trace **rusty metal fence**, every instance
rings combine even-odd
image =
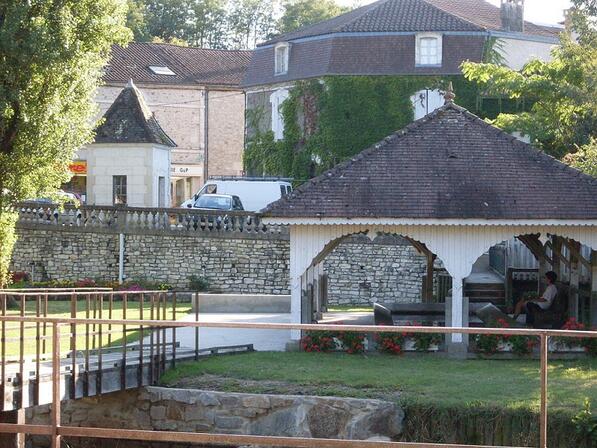
[[[137,327],[159,332],[169,327],[173,332],[178,328],[207,328],[316,331],[338,331],[338,325],[310,324],[216,322],[177,321],[173,319],[156,320],[126,319],[106,319],[102,316],[81,318],[34,316],[14,316],[0,315],[0,322],[2,327],[11,322],[20,326],[33,325],[36,329],[44,325],[51,327],[51,366],[52,378],[51,423],[46,425],[0,423],[0,433],[39,435],[50,436],[53,448],[60,448],[61,437],[73,437],[179,443],[220,444],[229,446],[248,445],[315,448],[330,447],[420,448],[424,447],[465,448],[471,445],[367,441],[287,437],[158,431],[66,426],[61,425],[60,409],[62,396],[60,387],[61,375],[61,337],[69,338],[71,349],[79,324],[89,328],[107,326]],[[342,331],[348,331],[372,333],[391,332],[461,334],[480,334],[537,336],[540,340],[540,448],[546,448],[548,444],[547,435],[548,347],[549,337],[568,337],[597,338],[597,331],[536,330],[532,329],[421,327],[414,326],[402,327],[385,327],[361,325],[342,325]],[[3,333],[2,346],[6,346]]]

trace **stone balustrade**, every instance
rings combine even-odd
[[[220,235],[228,237],[235,235],[246,237],[250,235],[288,238],[288,230],[286,226],[265,225],[258,214],[250,212],[225,212],[178,208],[152,208],[105,206],[79,206],[67,205],[61,208],[53,204],[23,203],[18,208],[20,226],[27,227],[51,226],[77,228],[112,233],[184,233],[198,235]]]

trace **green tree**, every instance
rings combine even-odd
[[[50,194],[69,178],[68,165],[76,150],[92,140],[96,107],[92,100],[113,43],[125,44],[131,33],[125,26],[127,0],[4,0],[0,5],[0,284],[6,284],[8,265],[14,241],[16,214],[13,210],[18,202],[28,198]]]
[[[192,0],[145,0],[145,20],[149,36],[153,37],[157,37],[167,42],[174,38],[179,39],[186,40],[189,26],[190,26],[189,19],[192,13]]]
[[[597,40],[594,26],[596,9],[594,0],[573,0],[576,7],[572,15],[573,26],[578,35],[576,40],[563,32],[560,46],[553,50],[551,62],[532,60],[520,71],[493,64],[463,63],[463,72],[466,78],[476,82],[489,94],[524,100],[532,105],[528,111],[514,114],[500,114],[493,123],[510,132],[517,131],[529,136],[533,143],[555,157],[560,158],[588,144],[592,138],[597,137],[597,61]]]
[[[274,34],[276,22],[274,18],[275,12],[275,2],[271,0],[237,0],[231,3],[231,9],[228,16],[230,43],[232,47],[240,49],[250,49],[255,47],[257,43],[270,37]]]
[[[149,41],[151,37],[147,25],[145,17],[145,3],[141,0],[128,0],[127,3],[128,7],[127,20],[126,25],[133,33],[134,40],[138,42],[144,42]]]
[[[187,40],[191,45],[208,48],[221,49],[227,48],[228,42],[227,4],[226,0],[195,0],[192,5],[193,16],[192,23],[188,28],[187,35]]]
[[[350,10],[350,8],[340,6],[333,0],[285,0],[283,3],[283,14],[280,19],[278,28],[280,33],[285,33],[290,32],[302,27],[317,23],[324,20],[337,16]]]

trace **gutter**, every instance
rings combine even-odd
[[[206,85],[204,92],[204,169],[203,171],[204,185],[207,180],[209,175],[209,169],[208,165],[209,161],[209,93],[209,89]]]

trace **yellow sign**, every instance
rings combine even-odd
[[[69,164],[69,169],[72,173],[77,174],[86,174],[87,172],[87,162],[85,161],[74,161]]]

